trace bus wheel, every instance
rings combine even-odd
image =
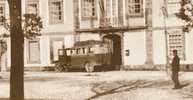
[[[68,72],[69,70],[70,69],[66,66],[64,66],[63,70],[65,71],[63,72]]]
[[[85,68],[86,72],[93,72],[94,70],[94,64],[90,62],[86,62],[88,63],[85,63]]]
[[[63,71],[63,67],[62,64],[57,64],[55,68],[55,71],[58,72],[62,72]]]

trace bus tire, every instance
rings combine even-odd
[[[86,62],[85,64],[85,68],[86,72],[94,72],[94,63],[90,62]]]
[[[68,66],[63,66],[63,70],[64,72],[68,72],[69,70]]]
[[[56,64],[55,69],[56,72],[62,72],[63,71],[63,67],[62,64]]]

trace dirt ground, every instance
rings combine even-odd
[[[25,98],[29,100],[171,100],[193,100],[193,72],[180,72],[180,81],[184,88],[178,89],[173,89],[173,84],[170,78],[170,75],[164,71],[110,71],[108,72],[97,72],[93,73],[79,72],[55,73],[56,72],[25,72]],[[0,72],[0,100],[2,100],[9,97],[9,72]]]

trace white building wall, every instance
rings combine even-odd
[[[28,64],[27,63],[28,58],[27,54],[28,56],[28,50],[29,52],[28,47],[26,40],[24,40],[24,65]]]
[[[64,44],[66,48],[68,47],[72,47],[73,45],[74,38],[73,35],[74,28],[73,23],[74,23],[73,18],[73,0],[64,0],[63,5],[64,22],[59,24],[50,24],[49,21],[49,5],[48,0],[40,0],[40,5],[39,7],[40,11],[40,15],[42,19],[43,23],[44,27],[43,25],[42,35],[40,39],[40,60],[41,58],[40,65],[41,67],[48,66],[52,66],[53,64],[51,63],[50,50],[51,49],[50,46],[51,46],[50,44],[51,38],[63,38]],[[28,65],[30,66],[29,63]]]
[[[75,43],[74,36],[73,34],[67,34],[69,35],[65,35],[64,40],[64,42],[65,48],[69,48],[73,47],[74,41]]]
[[[89,20],[81,20],[80,23],[80,29],[87,29],[92,27],[96,27],[95,28],[99,26],[99,24],[97,20],[93,20],[93,22],[92,22]]]
[[[1,69],[1,71],[6,71],[7,61],[7,53],[4,53],[1,57],[1,61],[0,66],[2,66]]]
[[[192,43],[193,37],[193,31],[191,31],[191,32],[186,34],[185,37],[186,37],[185,42],[185,48],[186,54],[185,55],[186,63],[191,64],[193,64],[193,45],[192,47],[193,43],[192,45],[193,41]]]
[[[25,64],[25,65],[29,67],[30,66],[42,66],[42,67],[51,65],[50,60],[50,38],[55,38],[60,37],[64,38],[64,43],[66,48],[72,47],[74,43],[74,36],[72,35],[74,30],[74,25],[73,27],[74,21],[73,8],[73,0],[64,0],[64,5],[63,3],[64,11],[64,21],[62,24],[58,24],[50,25],[49,22],[49,13],[48,0],[39,0],[40,2],[39,8],[40,10],[40,15],[42,19],[44,27],[42,31],[42,35],[40,39],[40,64],[27,64],[25,60]],[[165,37],[164,28],[163,30],[164,25],[164,21],[163,14],[161,10],[162,5],[163,7],[163,1],[165,0],[152,0],[152,6],[153,10],[152,14],[153,30],[153,56],[154,64],[165,64],[166,62],[166,54]],[[123,53],[123,58],[124,65],[142,65],[145,63],[146,59],[146,55],[145,32],[138,31],[132,32],[134,31],[130,32],[125,32],[123,38],[123,51],[128,50],[129,50],[130,54],[131,55],[127,56]],[[193,64],[193,48],[192,44],[193,36],[193,30],[191,33],[187,33],[185,36],[185,60],[180,63]],[[124,22],[126,25],[131,26],[144,26],[145,22],[144,17],[140,18],[141,17],[137,18],[131,18]],[[91,40],[100,40],[100,35],[96,33],[81,33],[80,36],[80,41]],[[171,16],[173,17],[166,18],[166,25],[172,27],[177,27],[182,25],[182,21],[178,19],[174,16]],[[90,21],[82,21],[82,19],[80,24],[81,28],[89,28],[90,26]],[[10,49],[10,41],[8,41],[8,47],[7,54],[8,58],[7,61],[7,65],[10,66],[10,56],[11,58]],[[25,12],[25,0],[24,0],[22,5],[23,7],[22,11]],[[10,15],[8,14],[9,10],[7,5],[6,7],[6,16]],[[95,21],[93,26],[97,26],[98,21]],[[25,59],[26,59],[27,52],[25,52]],[[0,26],[0,31],[3,30]],[[122,12],[125,13],[127,12]]]
[[[163,4],[163,0],[152,0],[152,9],[153,7],[152,12],[152,17],[153,27],[163,26],[164,25],[163,22],[164,22],[163,18],[163,14],[161,10],[161,8]]]
[[[80,39],[79,37],[80,41],[93,40],[100,40],[100,35],[96,33],[81,33],[80,35]]]
[[[39,38],[39,42],[40,52],[40,56],[39,54],[40,58],[40,59],[39,63],[31,63],[31,64],[27,62],[27,59],[30,59],[26,57],[29,57],[27,56],[29,52],[28,53],[29,49],[27,44],[25,41],[26,46],[25,47],[24,59],[25,57],[24,61],[25,63],[25,67],[43,67],[51,65],[50,64],[50,46],[49,37],[47,36],[43,36]]]
[[[66,33],[73,32],[74,27],[73,23],[74,25],[74,22],[73,17],[74,19],[73,10],[73,0],[64,0],[63,5],[64,17],[63,15],[64,19],[64,22],[59,24],[49,24],[49,11],[48,0],[40,0],[40,11],[41,9],[40,14],[41,18],[42,16],[44,27],[42,31],[43,34],[48,34],[53,32],[56,33]]]
[[[47,36],[42,36],[40,40],[40,60],[41,66],[48,66],[50,63],[50,44],[49,37]]]
[[[11,40],[9,38],[7,41],[7,66],[4,66],[5,67],[10,67],[11,65]],[[2,66],[2,67],[3,67],[3,66]]]
[[[164,18],[162,9],[164,1],[165,0],[152,0],[152,4],[153,2],[152,6],[153,10],[152,8],[152,17],[153,27],[164,27]],[[172,15],[168,15],[170,16],[166,18],[166,25],[171,27],[182,26],[183,24],[182,20],[178,19],[174,14]]]
[[[165,39],[165,35],[163,30],[156,30],[154,31],[153,32],[153,52],[154,64],[166,64],[166,46]]]
[[[127,26],[132,27],[134,27],[145,26],[145,17],[138,17],[134,18],[136,17],[132,18],[133,17],[127,19]],[[145,16],[145,15],[144,14],[144,16]]]
[[[164,30],[156,30],[154,31],[153,32],[153,50],[154,60],[154,64],[166,64],[166,46],[165,35]],[[181,60],[181,64],[193,64],[193,53],[192,55],[193,51],[192,43],[193,35],[193,31],[189,33],[184,33],[185,35],[185,60]]]
[[[129,50],[129,56],[126,56],[124,53],[123,57],[124,55],[124,65],[142,65],[144,64],[146,59],[145,38],[145,32],[140,32],[141,31],[137,32],[125,32],[124,35],[123,39],[124,43],[124,51],[127,50]]]
[[[153,39],[154,63],[157,64],[166,64],[166,48],[164,28],[164,18],[163,13],[161,9],[163,5],[163,1],[165,0],[152,0],[153,2],[153,12],[152,16],[153,26]],[[193,31],[189,33],[184,33],[185,35],[185,60],[181,60],[181,64],[193,64],[193,48],[191,44],[192,44],[193,35]],[[166,21],[167,30],[173,29],[177,29],[182,28],[182,27],[184,24],[182,20],[178,18],[173,14],[173,15],[169,15],[169,17],[166,17],[165,21]],[[179,9],[180,7],[180,5],[179,5],[175,8]],[[171,8],[168,8],[168,13],[170,14],[170,12],[169,12]],[[177,1],[179,0],[175,0]]]
[[[69,48],[73,46],[74,44],[74,35],[71,33],[68,34],[63,35],[59,34],[61,35],[48,35],[44,38],[50,43],[45,43],[44,41],[44,43],[48,45],[45,47],[48,47],[49,51],[48,50],[45,54],[44,52],[45,55],[49,55],[49,58],[47,58],[48,61],[47,66],[53,66],[53,62],[52,64],[50,57],[51,58],[50,52],[51,54],[51,48],[53,51],[54,47],[61,47],[60,49],[62,49],[61,45],[62,46],[61,44],[57,44],[59,45],[57,46],[53,44],[56,43],[60,41],[60,42],[64,42],[62,43],[64,46],[64,48]],[[43,42],[42,45],[44,45]],[[51,46],[52,44],[52,48]],[[43,47],[42,49],[44,49]]]
[[[24,43],[24,61],[25,67],[41,67],[50,66],[54,64],[51,64],[50,55],[50,39],[53,38],[63,38],[65,47],[72,47],[74,42],[74,38],[73,34],[74,30],[74,24],[73,5],[73,0],[63,0],[63,12],[64,22],[60,24],[49,24],[49,5],[48,1],[50,0],[39,0],[39,14],[42,20],[43,24],[43,28],[41,32],[41,36],[39,37],[40,57],[40,63],[33,63],[29,64],[27,61],[29,52],[27,51],[29,47],[27,44],[27,42]],[[8,66],[9,67],[11,66],[11,53],[10,42],[10,38],[7,43],[8,43],[7,55],[5,64],[1,64],[4,65],[4,68]],[[26,6],[25,8],[26,2],[26,0],[23,0],[22,3],[22,14],[25,14]],[[7,1],[6,4],[6,10],[5,8],[6,17],[9,18],[9,9]],[[0,32],[5,31],[0,25]],[[6,64],[7,66],[5,66]]]
[[[48,0],[41,0],[39,1],[39,14],[41,16],[43,24],[44,27],[47,27],[48,24],[49,24],[49,20],[48,20],[49,19],[49,10],[48,9],[50,9],[48,8]],[[46,28],[44,28],[45,30]],[[43,30],[43,31],[45,31]],[[44,32],[43,33],[44,33]]]

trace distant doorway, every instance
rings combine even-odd
[[[113,34],[107,34],[109,35],[105,35],[103,38],[104,41],[109,43],[109,45],[110,43],[109,48],[111,48],[112,54],[111,61],[111,65],[121,65],[122,64],[121,49],[121,37],[119,35]]]

